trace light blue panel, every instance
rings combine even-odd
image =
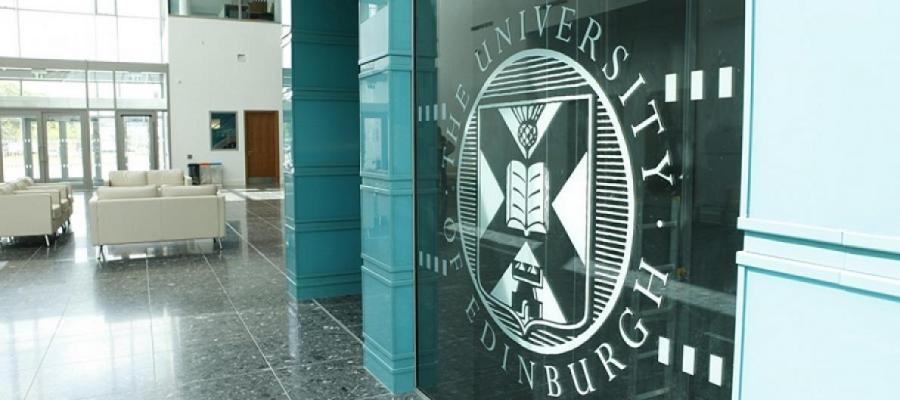
[[[363,313],[364,361],[366,368],[376,376],[394,393],[408,392],[415,387],[415,357],[414,350],[415,342],[413,298],[413,276],[411,270],[401,274],[384,274],[383,267],[366,260],[363,267]]]
[[[895,212],[900,200],[900,188],[896,174],[900,169],[900,140],[894,120],[896,112],[896,93],[900,92],[900,81],[895,76],[900,67],[900,53],[893,46],[900,34],[896,18],[900,13],[900,3],[880,0],[841,1],[831,0],[813,2],[802,0],[754,1],[755,35],[753,70],[752,137],[750,141],[749,217],[833,228],[879,235],[900,236],[900,213]]]
[[[745,133],[745,213],[738,226],[747,232],[744,251],[737,255],[741,270],[738,289],[739,308],[735,384],[736,399],[869,399],[896,398],[897,362],[900,357],[900,261],[900,188],[894,175],[900,168],[900,157],[895,156],[900,140],[888,116],[894,114],[893,98],[900,85],[892,76],[900,66],[900,54],[885,47],[888,39],[900,36],[900,28],[895,21],[900,3],[866,0],[851,3],[832,1],[809,2],[800,0],[770,1],[748,1],[748,65],[750,70]]]
[[[372,179],[366,179],[361,187],[362,212],[361,219],[362,249],[363,257],[372,259],[386,266],[387,271],[410,271],[413,267],[413,236],[410,228],[413,224],[413,199],[411,187],[406,183],[403,188],[378,187],[379,181]]]
[[[360,156],[361,174],[365,176],[387,180],[400,180],[409,181],[412,175],[412,136],[391,135],[390,132],[412,132],[412,113],[409,99],[411,91],[411,75],[408,57],[390,57],[372,63],[365,67],[374,71],[365,71],[360,78],[360,129],[362,150]],[[387,69],[397,67],[398,62],[401,69]]]
[[[359,19],[360,40],[359,44],[360,50],[359,59],[361,64],[389,55],[404,55],[408,56],[412,55],[411,34],[411,7],[407,4],[386,0],[360,0]]]
[[[411,21],[412,1],[359,0],[360,43],[359,78],[360,119],[358,131],[361,148],[359,160],[362,183],[358,189],[361,193],[361,225],[363,269],[363,330],[366,368],[394,393],[403,393],[415,389],[415,330],[413,268],[414,235],[412,183],[413,153],[411,55],[412,26]]]
[[[897,398],[897,362],[900,358],[900,348],[897,344],[900,333],[900,299],[842,288],[805,279],[776,274],[753,268],[747,268],[743,328],[744,332],[741,399],[807,399],[828,400]]]

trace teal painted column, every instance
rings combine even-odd
[[[394,393],[408,392],[415,388],[414,324],[413,221],[412,169],[413,165],[412,100],[411,1],[359,0],[360,51],[359,55],[360,137],[361,212],[364,361],[366,368]]]
[[[290,142],[293,167],[285,172],[286,205],[285,210],[286,262],[294,283],[290,291],[298,300],[360,293],[359,139],[357,125],[359,106],[357,54],[358,23],[353,17],[357,10],[357,1],[345,0],[313,1],[294,1],[292,20],[292,125]]]

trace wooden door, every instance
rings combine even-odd
[[[269,182],[278,184],[279,178],[278,111],[247,111],[245,113],[246,171],[247,183],[265,183]]]

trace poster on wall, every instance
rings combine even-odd
[[[417,385],[422,392],[435,399],[585,398],[608,399],[730,399],[733,373],[736,270],[734,259],[743,239],[736,227],[740,191],[744,9],[743,1],[586,1],[572,2],[420,0],[416,2],[416,119]]]
[[[236,150],[238,141],[237,128],[237,112],[210,112],[210,119],[211,150]]]

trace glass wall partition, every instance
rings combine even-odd
[[[282,3],[289,3],[291,1],[273,0],[169,0],[169,11],[172,16],[187,16],[207,18],[232,19],[281,22],[284,9],[289,9],[289,4],[283,6]]]
[[[730,399],[734,349],[736,258],[743,237],[736,227],[740,190],[744,36],[743,0],[604,1],[416,0],[415,60],[417,367],[419,389],[433,399],[533,399],[556,398],[629,399]]]
[[[111,170],[150,169],[169,166],[169,150],[167,100],[167,66],[159,64],[144,64],[15,59],[0,58],[0,108],[3,135],[0,180],[14,180],[25,175],[41,181],[65,181],[84,188],[103,184]]]

